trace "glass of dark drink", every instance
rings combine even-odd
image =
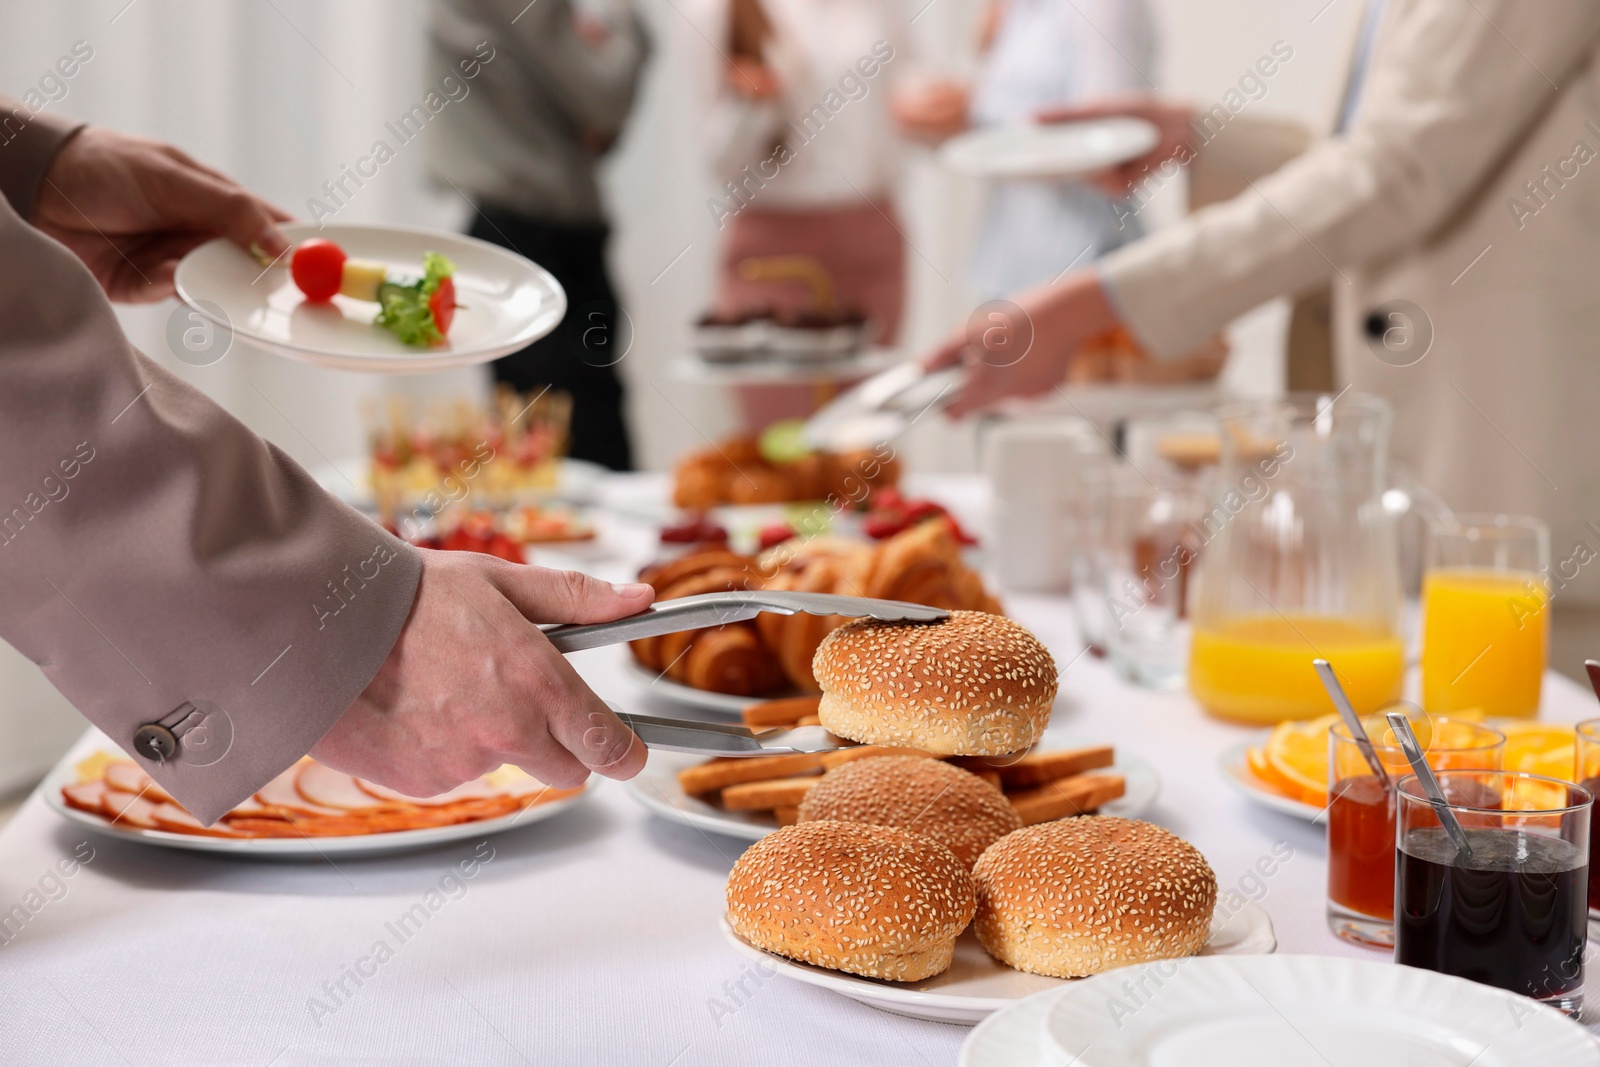
[[[1374,773],[1343,722],[1329,730],[1329,804],[1327,812],[1328,876],[1326,915],[1331,933],[1355,944],[1387,950],[1394,946],[1396,803],[1393,785],[1410,772],[1409,764],[1386,727],[1372,735],[1374,752],[1390,777],[1387,787]],[[1503,765],[1505,734],[1482,724],[1433,716],[1416,728],[1430,767],[1437,771],[1452,769],[1500,770]]]
[[[1437,775],[1466,838],[1467,851],[1461,850],[1440,820],[1415,775],[1400,779],[1396,793],[1397,861],[1395,880],[1395,962],[1464,978],[1526,995],[1575,1017],[1582,1011],[1592,793],[1577,784],[1543,776],[1505,771],[1443,771]]]
[[[1576,758],[1575,781],[1593,795],[1600,795],[1600,748],[1600,717],[1579,723],[1576,728]],[[1591,920],[1600,921],[1600,878],[1596,872],[1596,865],[1591,864],[1587,898]],[[1592,858],[1600,848],[1600,844],[1594,840],[1593,834],[1600,831],[1600,821],[1591,819],[1591,832],[1590,853]]]

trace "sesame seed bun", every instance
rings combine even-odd
[[[1022,971],[1063,978],[1093,975],[1109,969],[1161,959],[1195,955],[1206,942],[1217,893],[1216,877],[1202,854],[1188,842],[1150,823],[1110,817],[1083,816],[1023,828],[1001,839],[982,855],[972,871],[979,901],[974,929],[985,949],[998,960]]]
[[[936,759],[913,756],[878,756],[849,762],[829,771],[811,788],[799,805],[799,822],[833,820],[901,828],[944,845],[969,869],[987,847],[1023,823],[1000,789],[968,771]]]
[[[1007,618],[980,612],[954,611],[946,620],[932,624],[859,620],[834,631],[820,644],[813,661],[813,672],[823,691],[818,712],[822,725],[834,734],[864,743],[911,747],[941,755],[999,755],[1026,749],[1038,739],[1048,722],[1057,687],[1057,670],[1051,655],[1032,633]]]
[[[946,847],[899,829],[820,820],[779,829],[748,848],[733,867],[726,890],[728,924],[744,940],[767,951],[826,968],[895,981],[914,981],[937,974],[949,967],[956,938],[972,919],[975,903],[970,873]]]

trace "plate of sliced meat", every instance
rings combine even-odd
[[[128,840],[183,849],[270,858],[301,859],[400,852],[503,831],[552,816],[580,800],[585,789],[554,789],[509,765],[434,797],[414,798],[303,758],[208,828],[184,809],[135,763],[119,753],[98,750],[85,758],[64,761],[47,777],[42,790],[46,803],[65,817],[100,832]]]

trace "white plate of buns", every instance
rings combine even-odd
[[[897,1014],[934,1021],[970,1025],[1035,994],[1069,985],[1073,980],[1032,974],[1007,967],[990,956],[969,928],[956,939],[951,967],[934,977],[916,982],[895,982],[869,978],[807,964],[756,948],[735,934],[724,919],[721,925],[724,936],[742,955],[760,960],[788,977],[837,992],[865,1004]],[[1214,915],[1210,936],[1200,955],[1253,955],[1271,953],[1277,944],[1269,915],[1255,903],[1246,903],[1240,910],[1224,917],[1220,908]]]
[[[1277,942],[1266,912],[1237,896],[1219,897],[1213,870],[1191,844],[1150,823],[1092,816],[1024,827],[997,838],[969,867],[935,839],[898,828],[826,820],[790,826],[747,849],[730,873],[723,930],[734,948],[787,976],[890,1012],[936,1021],[971,1024],[1038,993],[1071,984],[1075,979],[1141,963],[1200,955],[1271,954]]]

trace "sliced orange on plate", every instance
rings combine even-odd
[[[1521,771],[1570,781],[1575,773],[1576,757],[1575,748],[1576,740],[1574,727],[1527,720],[1499,722],[1495,725],[1507,738],[1504,754],[1504,770]]]

